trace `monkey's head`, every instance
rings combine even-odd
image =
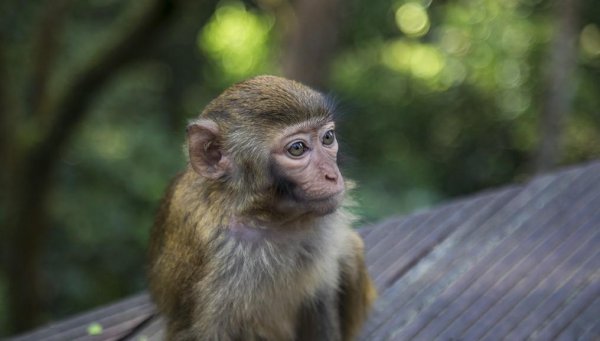
[[[238,214],[266,214],[277,217],[296,217],[306,215],[322,216],[334,212],[342,202],[345,185],[337,164],[338,144],[335,135],[332,102],[324,95],[296,82],[273,76],[260,76],[234,85],[208,104],[198,119],[192,122],[187,128],[190,166],[211,187],[237,202]]]

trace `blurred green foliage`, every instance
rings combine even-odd
[[[344,24],[330,74],[326,76],[328,89],[340,102],[339,134],[344,154],[343,167],[359,184],[356,194],[364,223],[426,207],[446,199],[521,180],[531,174],[531,161],[538,137],[537,124],[540,110],[547,54],[554,26],[549,4],[541,0],[373,1],[344,1]],[[48,285],[44,290],[50,310],[49,319],[57,319],[143,289],[145,248],[155,209],[170,179],[185,166],[183,146],[186,120],[198,114],[206,103],[231,83],[261,73],[281,74],[280,60],[283,36],[277,28],[276,15],[264,6],[236,1],[221,1],[204,26],[198,26],[194,11],[180,14],[160,45],[145,58],[129,65],[113,79],[94,100],[91,113],[76,132],[61,160],[49,201],[51,229],[43,256],[43,275]],[[587,0],[582,15],[573,101],[565,127],[563,164],[600,158],[600,3]],[[65,75],[96,51],[97,44],[108,38],[105,28],[123,5],[116,0],[76,1],[68,18],[51,88],[61,91]],[[6,7],[2,26],[8,60],[15,63],[9,82],[19,89],[29,75],[27,56],[30,52],[35,21],[43,7],[38,0],[15,9]],[[25,130],[19,136],[25,144],[36,142]],[[6,278],[0,272],[0,292]],[[0,323],[6,314],[0,303]],[[16,101],[26,102],[27,96],[16,96]]]
[[[273,68],[268,66],[274,64],[270,55],[272,44],[269,44],[275,19],[272,15],[262,14],[247,10],[242,2],[227,2],[218,7],[211,19],[199,33],[198,38],[198,46],[211,59],[216,70],[215,78],[223,81],[225,87],[232,82],[239,81],[257,73],[274,72]]]

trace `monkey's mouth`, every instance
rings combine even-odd
[[[343,190],[329,195],[316,198],[312,198],[306,202],[307,208],[306,210],[319,216],[326,215],[332,213],[338,209],[341,205],[343,200],[344,192]]]
[[[294,215],[299,215],[303,216],[306,215],[323,216],[335,212],[341,205],[343,201],[345,191],[343,190],[334,193],[317,197],[309,197],[305,195],[291,195],[286,198],[280,198],[277,205],[279,211]]]
[[[335,192],[331,194],[312,196],[305,199],[305,200],[317,203],[320,202],[327,202],[331,200],[335,200],[340,198],[344,195],[344,191],[342,188],[342,190]]]
[[[301,204],[304,203],[304,204],[319,205],[327,205],[336,202],[340,202],[343,198],[345,191],[343,187],[342,189],[332,192],[324,193],[320,191],[316,193],[308,193],[304,192],[300,193],[295,192],[291,199]]]

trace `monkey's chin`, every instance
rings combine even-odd
[[[344,197],[344,191],[339,192],[328,196],[313,198],[294,196],[296,195],[280,197],[273,206],[280,216],[286,217],[286,220],[290,220],[303,219],[309,217],[322,217],[334,213],[342,204]]]
[[[334,213],[341,205],[343,201],[344,193],[343,191],[340,192],[327,197],[319,198],[307,199],[303,204],[306,211],[306,214],[316,216],[318,217],[328,215]]]

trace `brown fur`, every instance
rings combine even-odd
[[[356,335],[375,297],[375,291],[364,265],[362,240],[351,228],[353,218],[345,207],[348,201],[332,213],[311,214],[310,205],[278,206],[279,197],[273,185],[274,179],[271,149],[273,143],[285,128],[296,125],[318,126],[332,120],[333,108],[322,95],[300,84],[280,78],[266,76],[255,78],[233,86],[208,105],[199,119],[215,122],[218,130],[202,148],[189,148],[196,152],[214,153],[208,149],[217,146],[219,152],[189,167],[172,182],[161,204],[151,236],[149,278],[152,297],[167,320],[167,339],[175,340],[352,340]],[[201,176],[203,164],[218,158],[222,154],[219,176]]]

